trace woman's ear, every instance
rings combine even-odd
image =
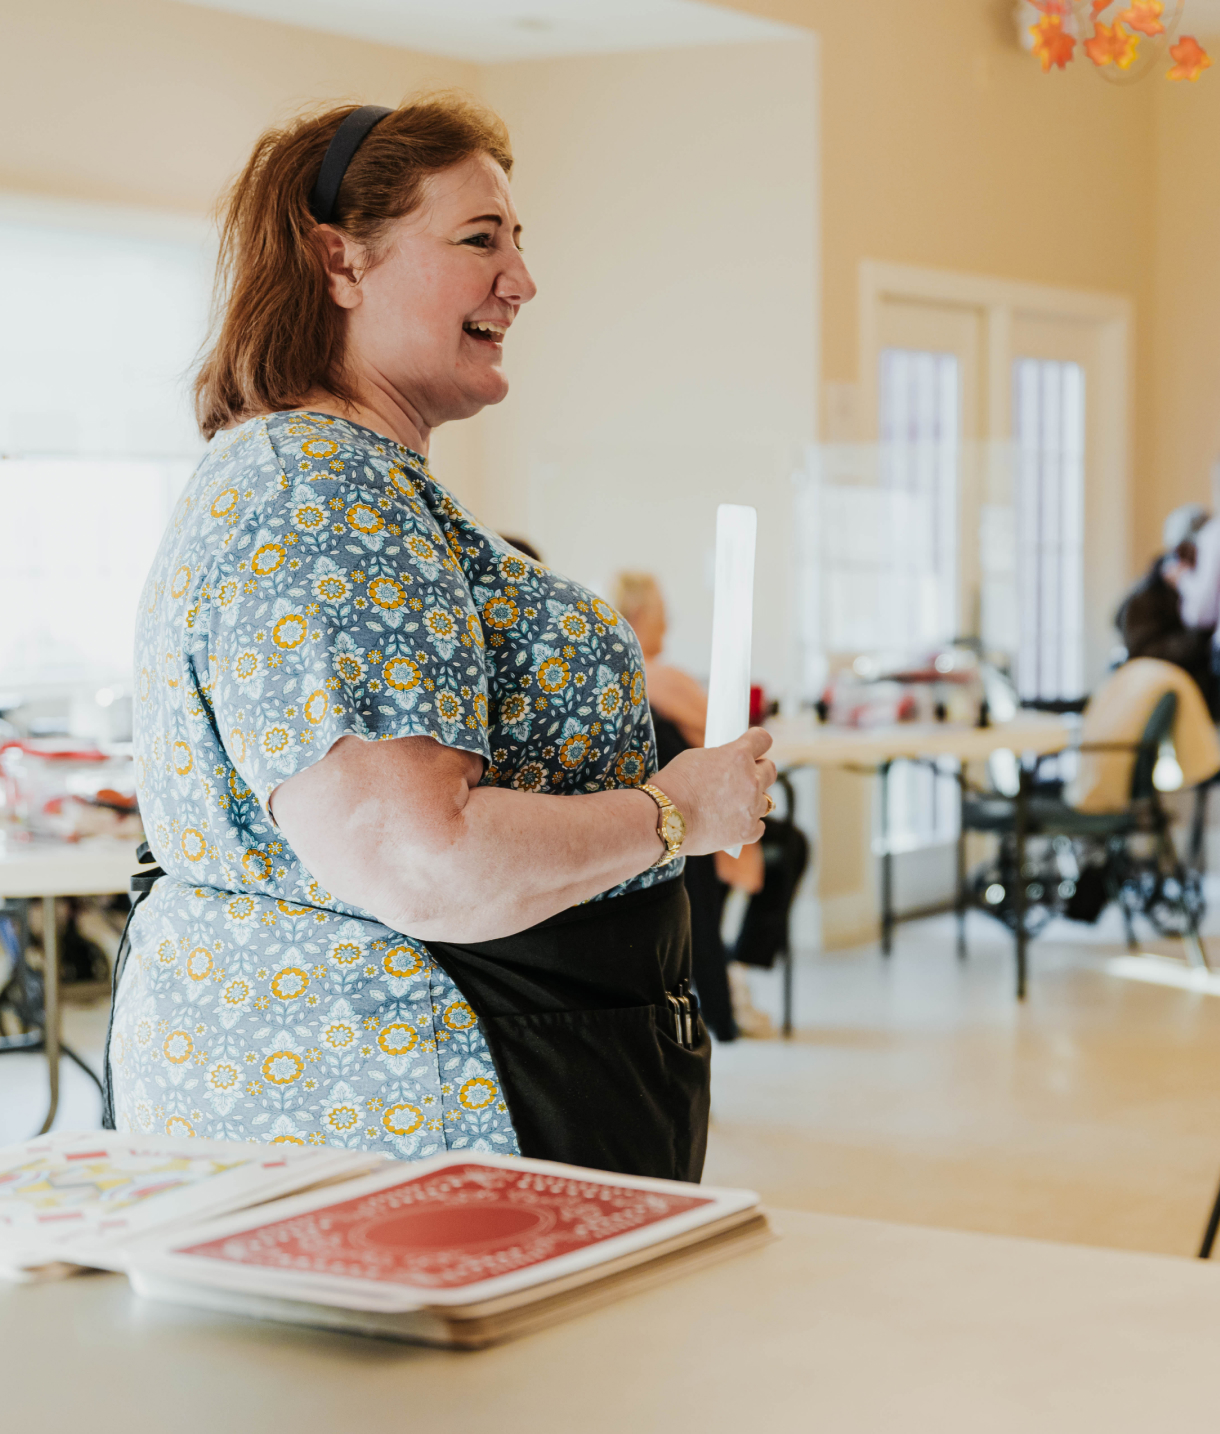
[[[316,227],[310,236],[321,252],[330,295],[334,302],[342,308],[353,309],[362,303],[360,280],[367,265],[367,257],[363,248],[334,227],[324,224]]]

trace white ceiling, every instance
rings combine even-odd
[[[696,0],[189,0],[195,4],[480,63],[567,55],[782,39],[808,32]]]

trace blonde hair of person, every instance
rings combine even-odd
[[[630,622],[635,615],[661,600],[661,592],[656,579],[650,572],[628,570],[619,572],[614,578],[611,591],[611,605]]]

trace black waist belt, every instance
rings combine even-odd
[[[573,908],[512,937],[471,944],[428,941],[426,946],[477,1014],[485,1033],[523,1155],[624,1173],[692,1181],[700,1179],[705,1154],[709,1108],[710,1044],[689,985],[691,956],[688,903],[683,881],[671,880],[646,890]]]

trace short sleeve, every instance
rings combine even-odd
[[[405,501],[375,485],[313,475],[283,478],[281,493],[232,537],[205,593],[210,608],[207,686],[218,734],[236,769],[265,808],[275,786],[321,759],[344,734],[370,740],[419,735],[488,758],[486,669],[482,627],[467,583],[430,511],[422,503]]]

